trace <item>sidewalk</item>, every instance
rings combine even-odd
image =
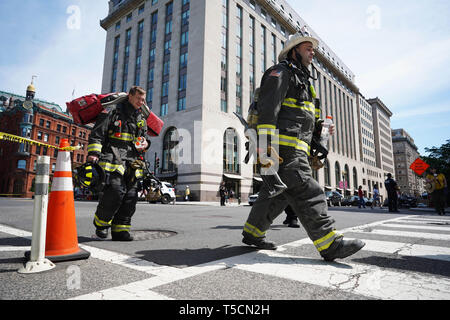
[[[418,208],[411,208],[408,210],[419,212],[427,212],[431,214],[437,214],[434,208],[422,208],[416,207]],[[446,208],[445,211],[445,215],[450,215],[450,208]]]
[[[176,205],[194,205],[209,206],[213,206],[220,207],[220,202],[209,202],[203,201],[205,202],[197,201],[178,201],[177,200]],[[249,206],[248,202],[241,202],[240,206],[237,201],[232,202],[234,203],[228,203],[227,202],[226,207],[238,207]]]

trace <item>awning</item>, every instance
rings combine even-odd
[[[233,174],[224,173],[224,175],[226,178],[238,180],[244,180],[244,178],[242,176]]]
[[[177,172],[163,172],[165,173],[160,173],[156,175],[159,179],[163,178],[161,179],[175,178],[179,175],[178,174]]]

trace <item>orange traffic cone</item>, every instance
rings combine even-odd
[[[78,243],[75,213],[70,152],[61,150],[70,146],[67,139],[62,139],[59,152],[57,158],[56,166],[52,184],[51,192],[49,197],[46,238],[46,249],[45,254],[46,258],[53,262],[59,262],[85,259],[89,258],[90,253],[84,250],[79,248]]]

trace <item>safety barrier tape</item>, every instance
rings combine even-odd
[[[37,145],[49,148],[56,149],[63,151],[73,151],[81,149],[81,146],[71,146],[62,148],[55,146],[47,144],[42,143],[34,140],[6,133],[0,132],[0,140],[3,140],[11,142],[22,143],[32,145]]]

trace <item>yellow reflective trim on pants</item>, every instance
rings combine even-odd
[[[131,229],[131,225],[112,225],[111,231],[114,232],[126,232],[124,231],[129,232]]]
[[[259,229],[252,225],[247,222],[246,222],[244,227],[244,231],[251,234],[253,236],[257,238],[261,238],[265,237],[266,233],[259,230]]]
[[[96,226],[101,227],[110,227],[112,222],[112,220],[108,222],[106,222],[100,219],[95,215],[94,219]]]
[[[102,145],[100,144],[90,144],[89,146],[88,144],[87,151],[90,152],[101,152],[102,148]]]
[[[336,238],[344,236],[334,231],[332,231],[325,236],[313,242],[319,252],[325,250],[329,248]]]
[[[125,169],[123,165],[107,163],[108,162],[98,162],[99,166],[103,168],[104,171],[109,172],[113,172],[117,171],[121,174],[123,175],[125,171]]]

